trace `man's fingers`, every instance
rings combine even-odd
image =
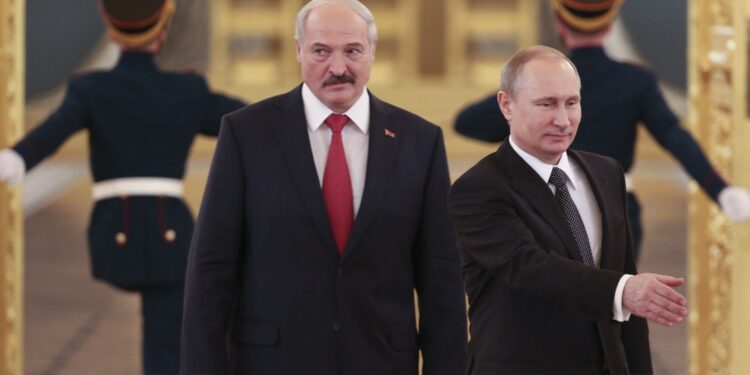
[[[654,274],[655,278],[662,283],[667,285],[671,287],[676,287],[680,286],[684,284],[684,278],[678,278],[670,276],[664,275]]]
[[[656,315],[658,317],[666,321],[675,324],[679,324],[684,320],[683,315],[670,311],[669,308],[658,305],[657,303],[651,302],[648,307],[649,311]]]
[[[670,322],[650,311],[646,313],[645,318],[649,320],[664,326],[672,327],[675,323]]]
[[[673,289],[667,286],[663,285],[656,285],[654,289],[655,294],[675,303],[679,305],[684,306],[687,302],[686,298],[679,293]]]

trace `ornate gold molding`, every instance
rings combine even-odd
[[[690,192],[689,261],[690,340],[689,345],[691,375],[732,374],[732,359],[737,350],[732,346],[734,332],[731,319],[733,310],[734,234],[729,221],[719,211],[716,205],[711,202],[693,185]],[[737,97],[735,88],[739,83],[736,76],[737,27],[735,15],[740,3],[734,0],[691,0],[689,14],[689,97],[690,103],[689,124],[696,138],[700,140],[710,159],[722,175],[731,179],[735,155],[733,145]]]
[[[20,189],[4,185],[0,187],[0,268],[2,275],[0,282],[0,373],[11,375],[19,375],[23,373],[23,352],[22,339],[23,317],[22,299],[23,261],[23,214],[20,201]],[[0,130],[0,148],[6,148],[23,133],[24,111],[24,0],[0,0]]]

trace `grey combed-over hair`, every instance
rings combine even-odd
[[[368,40],[370,45],[374,45],[377,40],[377,26],[376,28],[374,17],[368,8],[358,0],[312,0],[303,7],[297,14],[295,28],[295,40],[300,43],[304,41],[305,35],[305,24],[312,10],[320,6],[327,5],[337,5],[349,8],[356,12],[366,23],[368,28]]]

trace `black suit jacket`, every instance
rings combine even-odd
[[[624,174],[613,159],[582,152],[568,151],[569,156],[583,168],[596,198],[602,216],[602,249],[599,269],[585,266],[582,262],[574,239],[564,219],[563,214],[546,182],[505,142],[497,152],[486,157],[456,181],[451,192],[451,212],[457,226],[459,241],[463,251],[465,285],[470,305],[471,338],[470,351],[472,374],[600,374],[605,366],[612,374],[651,373],[647,325],[643,319],[633,316],[625,324],[612,320],[612,306],[616,286],[623,273],[636,274],[625,210]]]
[[[417,373],[419,349],[424,357],[424,374],[462,374],[466,365],[466,317],[460,270],[460,257],[448,212],[449,179],[441,129],[416,116],[372,97],[368,163],[362,201],[344,255],[339,258],[330,227],[308,137],[300,87],[290,92],[255,104],[225,116],[189,256],[183,331],[182,374],[243,374],[400,375]],[[419,331],[415,314],[415,289],[419,300]]]

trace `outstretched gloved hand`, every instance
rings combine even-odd
[[[0,150],[0,180],[14,185],[20,182],[24,177],[26,169],[24,160],[18,153],[10,149],[3,150]]]
[[[718,199],[722,212],[731,220],[736,223],[742,222],[750,218],[750,193],[747,189],[740,187],[730,186],[723,189],[719,194]]]

